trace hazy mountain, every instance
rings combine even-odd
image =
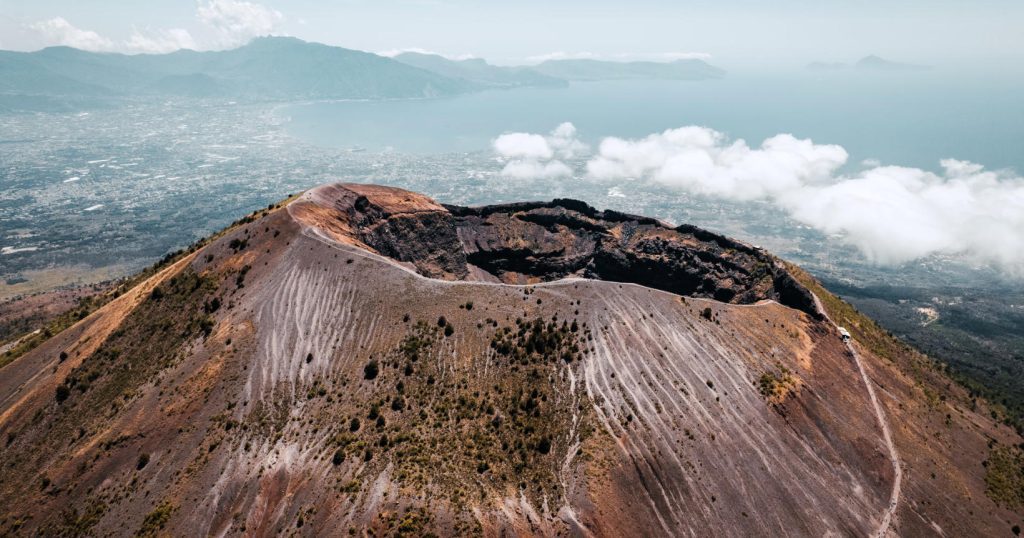
[[[393,59],[374,54],[283,37],[263,37],[235,49],[220,51],[181,50],[166,54],[132,55],[90,52],[61,46],[28,53],[0,51],[0,109],[62,109],[113,102],[119,99],[153,96],[213,97],[262,100],[419,98],[450,95],[484,89],[532,86],[555,87],[565,86],[568,80],[595,80],[636,78],[693,80],[720,77],[724,72],[699,60],[683,60],[667,63],[645,62],[604,62],[588,60],[551,61],[534,67],[505,67],[491,65],[481,59],[454,61],[436,55],[405,53]]]
[[[646,61],[624,62],[604,61],[585,59],[573,59],[569,60],[548,60],[534,67],[537,72],[553,77],[568,80],[584,81],[630,79],[701,80],[719,78],[725,75],[725,71],[698,59],[683,59],[670,62],[656,62]]]
[[[920,65],[890,61],[875,55],[869,55],[857,61],[854,68],[864,70],[889,71],[919,71],[929,69],[929,66]]]
[[[667,536],[708,533],[725,536],[838,536],[1008,536],[1021,511],[1021,436],[995,422],[996,412],[949,379],[941,368],[891,337],[800,270],[760,249],[699,229],[560,200],[471,208],[445,205],[406,190],[332,183],[252,214],[212,238],[168,258],[115,290],[81,302],[58,322],[5,347],[0,383],[0,534],[35,536],[369,535],[380,536]],[[854,340],[845,342],[837,323],[848,328]]]
[[[568,84],[564,80],[544,75],[528,67],[506,67],[490,65],[482,59],[451,60],[438,55],[407,52],[393,57],[397,61],[447,77],[464,80],[484,88],[505,88],[529,86],[560,87]]]
[[[930,67],[921,65],[912,64],[890,61],[875,55],[870,55],[858,60],[855,64],[850,64],[839,62],[813,62],[807,65],[807,70],[818,71],[839,71],[853,69],[864,71],[887,71],[891,72],[908,71],[920,71],[930,69]]]
[[[66,47],[54,47],[31,53],[3,52],[0,56],[1,90],[9,94],[76,96],[87,95],[135,96],[155,94],[232,97],[258,99],[317,99],[425,97],[454,94],[471,89],[467,82],[449,78],[370,53],[306,42],[293,38],[268,37],[256,39],[244,46],[232,50],[199,52],[184,50],[158,55],[130,55],[88,52]]]

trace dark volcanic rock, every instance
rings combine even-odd
[[[525,203],[473,208],[445,206],[452,215],[469,262],[505,282],[518,283],[554,280],[571,276],[635,283],[683,295],[713,298],[725,302],[748,304],[769,298],[818,317],[811,295],[792,278],[771,255],[745,244],[689,225],[672,228],[654,219],[610,211],[599,211],[580,201],[561,199],[547,203]]]
[[[302,218],[314,220],[320,229],[334,229],[337,239],[353,241],[387,257],[410,264],[424,276],[453,280],[488,279],[519,285],[574,277],[634,283],[682,295],[709,298],[729,303],[748,304],[770,299],[819,317],[810,294],[770,254],[743,243],[687,224],[673,228],[657,220],[608,210],[601,212],[581,201],[566,199],[475,207],[440,205],[426,197],[403,190],[364,185],[334,184],[310,191],[311,203],[299,201],[291,209]],[[316,213],[329,204],[336,211],[331,218]]]

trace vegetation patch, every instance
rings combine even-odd
[[[759,391],[766,400],[772,403],[780,403],[798,387],[798,379],[785,367],[780,367],[778,372],[771,371],[763,373],[756,383],[758,387]]]
[[[48,536],[69,537],[90,535],[92,529],[100,520],[106,512],[108,506],[102,500],[94,498],[83,504],[81,510],[74,507],[67,508],[62,511],[57,522],[42,529],[41,536]]]
[[[582,394],[571,395],[564,370],[583,357],[577,339],[585,330],[576,324],[540,319],[516,321],[516,326],[493,328],[498,323],[488,319],[485,327],[493,331],[486,356],[472,359],[473,366],[451,369],[442,359],[452,356],[453,340],[443,336],[451,321],[416,322],[392,352],[373,360],[377,365],[373,395],[357,416],[345,419],[336,430],[327,458],[339,468],[346,460],[363,464],[369,476],[390,465],[398,482],[446,497],[452,504],[462,504],[471,499],[481,500],[496,492],[505,495],[518,490],[532,500],[554,502],[563,495],[558,475],[574,433],[583,439],[595,427],[584,419],[576,432],[571,431],[573,409],[584,416],[589,408]],[[394,529],[414,536],[423,522],[420,515],[407,515]],[[485,371],[475,367],[490,364]],[[324,414],[337,417],[336,410]]]
[[[999,504],[1013,510],[1018,510],[1024,507],[1024,451],[1015,446],[997,445],[992,448],[989,457],[985,464],[986,470],[985,476],[986,494],[992,499]]]
[[[138,530],[135,534],[136,537],[145,538],[157,536],[158,532],[165,527],[175,509],[173,505],[165,501],[156,507],[154,510],[147,514]]]
[[[921,353],[879,325],[872,319],[855,309],[852,305],[830,292],[808,273],[794,264],[786,263],[786,268],[798,282],[814,293],[822,303],[830,318],[837,324],[846,328],[854,340],[873,354],[898,366],[914,380],[933,404],[939,404],[942,400],[958,396],[951,388],[950,379],[965,388],[970,398],[962,398],[961,403],[972,409],[977,409],[978,398],[989,392],[978,383],[951,372],[946,366]],[[1011,413],[1006,406],[992,401],[987,401],[993,419],[999,420],[1017,429],[1018,433],[1024,433],[1024,419]]]
[[[22,482],[25,476],[34,476],[57,458],[62,458],[87,431],[128,404],[137,394],[142,385],[152,381],[158,373],[172,364],[191,340],[202,337],[210,321],[202,306],[216,288],[216,280],[198,276],[188,267],[160,285],[161,293],[149,296],[136,307],[94,352],[69,372],[54,392],[54,408],[45,413],[40,411],[32,423],[16,434],[19,441],[42,449],[10,458],[0,471],[0,482],[6,491]],[[82,461],[78,474],[86,473],[91,463]],[[134,463],[141,470],[148,462],[148,456]],[[74,517],[83,518],[88,514],[82,513]]]

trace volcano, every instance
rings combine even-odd
[[[82,319],[21,354],[0,370],[1,527],[5,535],[197,535],[524,536],[1008,535],[1019,519],[1020,435],[998,422],[990,406],[950,380],[943,368],[888,335],[795,267],[758,248],[694,227],[591,207],[573,199],[467,208],[447,205],[402,189],[358,184],[327,184],[245,217],[228,229],[152,268]]]

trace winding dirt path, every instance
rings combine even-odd
[[[894,473],[894,477],[888,506],[882,516],[881,522],[872,536],[878,538],[888,535],[896,511],[898,506],[901,493],[902,469],[897,449],[893,441],[889,423],[879,402],[871,381],[864,367],[859,354],[851,341],[844,342],[852,355],[868,393],[878,422],[882,431],[884,441],[889,451]],[[830,324],[838,328],[837,324],[830,318],[817,296],[812,293],[816,307]]]

